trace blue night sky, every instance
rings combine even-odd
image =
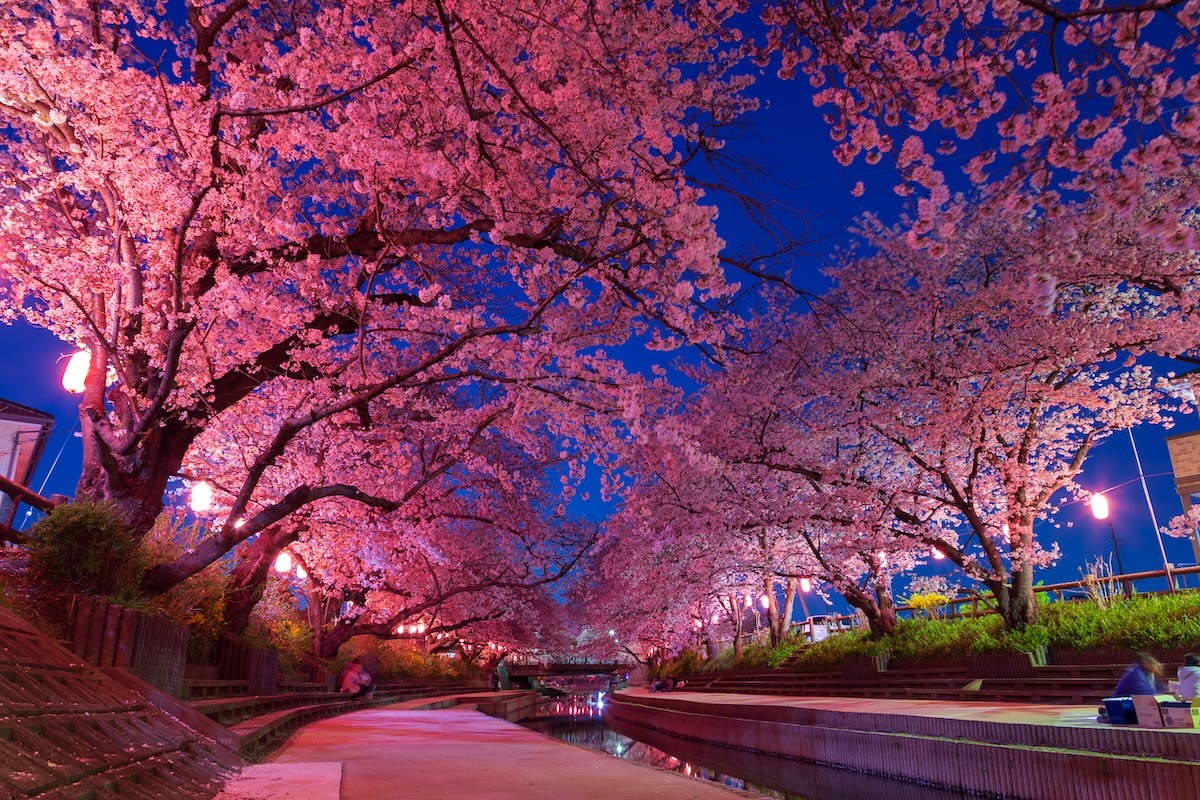
[[[810,242],[791,265],[797,284],[820,292],[825,283],[819,271],[824,255],[847,240],[844,230],[856,216],[869,208],[887,221],[897,218],[901,202],[890,189],[897,173],[885,163],[872,167],[860,162],[843,169],[830,155],[831,141],[819,111],[810,106],[805,87],[778,82],[770,72],[760,75],[757,92],[767,102],[731,139],[726,153],[750,160],[762,169],[765,177],[753,177],[739,187],[743,192],[772,201],[772,212],[785,230]],[[22,323],[0,328],[0,397],[53,414],[57,422],[32,487],[43,492],[73,495],[81,458],[75,399],[60,387],[61,372],[73,346]],[[1089,459],[1079,482],[1088,489],[1108,491],[1123,563],[1127,571],[1159,569],[1162,561],[1135,466],[1128,434],[1120,433],[1101,445]],[[1057,567],[1038,573],[1046,583],[1079,579],[1079,567],[1095,554],[1109,555],[1111,547],[1107,523],[1096,522],[1082,504],[1067,505],[1054,520],[1038,523],[1042,542],[1058,541],[1065,555]],[[1166,434],[1200,429],[1200,418],[1194,413],[1182,418],[1173,431],[1140,427],[1134,433],[1160,526],[1182,510],[1175,494],[1165,442]],[[721,209],[720,231],[734,253],[763,244],[764,236],[749,225],[731,200],[714,197]],[[1167,558],[1178,565],[1195,563],[1187,541],[1166,539]],[[866,196],[854,199],[849,190],[860,179],[868,186]],[[27,518],[23,507],[16,522],[22,527]]]

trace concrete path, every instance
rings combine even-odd
[[[414,710],[400,706],[363,710],[312,723],[300,730],[266,763],[249,767],[227,785],[219,800],[576,800],[731,800],[744,794],[676,774],[638,765],[556,741],[519,726],[466,708]]]

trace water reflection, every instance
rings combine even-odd
[[[602,695],[572,695],[544,703],[535,714],[520,724],[558,739],[638,763],[666,769],[777,800],[859,800],[883,796],[891,800],[979,800],[980,796],[915,784],[796,760],[779,758],[684,740],[658,732],[612,720],[607,726],[602,718],[603,708]]]

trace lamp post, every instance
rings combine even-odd
[[[1091,496],[1089,503],[1092,513],[1097,520],[1108,520],[1113,547],[1119,573],[1124,576],[1124,572],[1115,531],[1110,515],[1109,505],[1106,496],[1101,493],[1096,493]],[[1125,590],[1128,594],[1128,584]]]

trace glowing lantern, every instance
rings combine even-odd
[[[811,591],[812,587],[811,580],[806,577],[800,579],[800,587],[801,591],[806,593]]]
[[[770,602],[768,595],[763,595],[760,599],[761,606],[765,609],[769,608]]]
[[[424,634],[426,627],[423,622],[419,623],[415,626],[417,634]]]
[[[752,601],[751,596],[748,591],[743,598],[743,605],[747,607],[751,605]]]
[[[189,504],[191,509],[196,512],[202,513],[210,510],[212,506],[213,492],[211,485],[204,481],[200,481],[193,486],[191,491]]]
[[[90,367],[90,352],[82,349],[71,356],[64,371],[62,379],[62,385],[65,390],[73,394],[82,393],[85,389],[85,380]]]
[[[307,571],[301,565],[297,564],[295,572],[298,578],[302,579],[307,579],[308,575]]]
[[[888,564],[888,557],[886,553],[881,550],[878,554],[879,564],[880,568],[886,568]]]
[[[1097,493],[1092,495],[1089,501],[1092,513],[1097,520],[1103,520],[1109,518],[1109,505],[1105,495]]]
[[[284,551],[279,553],[274,563],[274,569],[280,573],[286,573],[290,571],[292,567],[292,557],[288,552]]]

